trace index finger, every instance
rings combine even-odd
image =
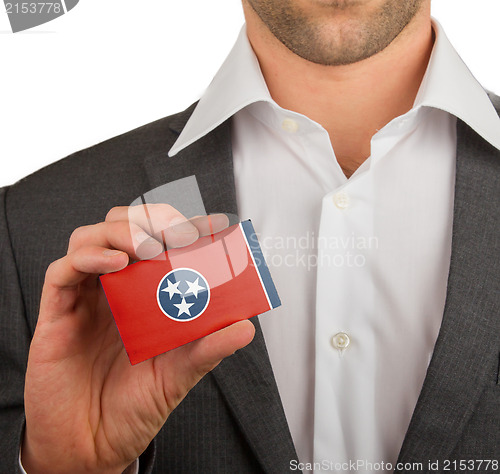
[[[164,242],[168,248],[182,247],[194,242],[199,237],[214,234],[223,230],[229,226],[229,218],[224,214],[214,214],[206,216],[196,216],[190,219],[186,219],[180,212],[171,206],[166,204],[147,204],[137,206],[113,208],[108,214],[106,218],[107,223],[119,220],[127,220],[140,226],[147,232],[158,240]]]
[[[164,242],[167,247],[182,247],[190,244],[197,240],[199,233],[197,228],[184,217],[181,213],[171,206],[167,204],[144,204],[146,205],[116,207],[110,210],[106,217],[106,222],[126,221],[138,225],[146,232],[157,240]]]

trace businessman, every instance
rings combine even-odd
[[[475,472],[497,472],[500,455],[500,346],[498,230],[500,144],[499,99],[484,92],[452,48],[440,26],[430,18],[430,0],[243,0],[246,25],[229,56],[200,102],[184,111],[71,156],[2,191],[0,231],[1,271],[1,472],[151,472],[392,472],[437,472],[462,468]],[[156,186],[195,174],[207,209],[253,218],[284,306],[269,314],[242,322],[133,367],[129,363],[96,275],[123,269],[129,262],[161,251],[160,235],[150,234],[140,213],[125,206]],[[191,243],[204,231],[166,203],[147,208],[156,228],[167,228],[167,244],[178,246]]]

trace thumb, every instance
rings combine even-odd
[[[255,332],[255,326],[248,320],[244,320],[233,324],[223,329],[209,335],[195,342],[191,348],[189,355],[189,359],[193,369],[206,373],[212,369],[224,358],[231,355],[236,351],[248,345],[253,339]]]
[[[172,410],[182,400],[189,390],[193,388],[203,376],[218,365],[222,359],[233,354],[237,350],[243,348],[251,342],[255,333],[255,328],[249,320],[243,320],[204,337],[159,356],[155,357],[155,372],[162,378],[163,392],[167,404]]]

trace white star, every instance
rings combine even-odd
[[[186,280],[187,286],[188,284],[188,291],[184,294],[192,293],[197,299],[198,295],[199,290],[205,290],[205,287],[199,285],[199,278],[195,278],[197,279],[193,282],[190,282]]]
[[[186,314],[189,316],[191,316],[189,309],[195,303],[187,303],[184,297],[182,300],[180,304],[174,304],[178,309],[178,317],[185,313]]]
[[[166,292],[168,292],[169,296],[169,299],[172,299],[173,295],[178,294],[182,294],[180,290],[179,291],[178,286],[180,282],[173,283],[169,280],[167,280],[168,282],[168,287],[161,290],[161,291]]]

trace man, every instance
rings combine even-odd
[[[13,473],[20,460],[27,472],[119,472],[138,469],[156,472],[282,472],[298,470],[324,472],[397,470],[419,472],[466,469],[482,473],[498,470],[500,413],[499,390],[498,248],[496,244],[500,123],[492,103],[460,62],[437,24],[431,25],[429,0],[314,1],[244,0],[246,26],[228,60],[196,108],[155,123],[72,156],[3,191],[2,242],[2,468]],[[134,367],[130,367],[96,275],[123,269],[131,260],[160,252],[159,235],[149,235],[141,213],[122,207],[155,186],[195,174],[207,209],[252,216],[263,241],[284,307],[253,322],[244,321]],[[167,243],[184,246],[197,238],[201,230],[169,206],[149,207],[156,228],[168,228]],[[38,301],[45,269],[54,260],[47,270],[40,305]],[[149,249],[137,256],[138,244]]]

